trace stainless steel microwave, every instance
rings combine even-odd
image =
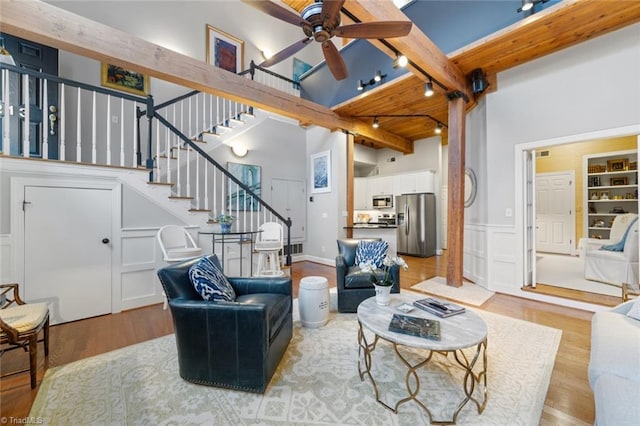
[[[393,206],[393,195],[374,195],[372,198],[372,207],[378,209],[388,208],[392,208]]]

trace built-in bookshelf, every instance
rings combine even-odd
[[[584,197],[585,212],[584,229],[583,235],[593,238],[607,239],[614,219],[618,215],[631,212],[638,213],[638,193],[637,150],[628,150],[598,154],[584,155],[585,186]]]

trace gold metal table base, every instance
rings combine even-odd
[[[359,321],[358,342],[359,346],[358,371],[362,382],[367,375],[373,384],[376,401],[396,414],[400,405],[410,401],[415,401],[429,416],[430,423],[451,425],[456,424],[458,415],[462,408],[471,400],[476,405],[479,415],[483,412],[487,403],[487,359],[486,352],[487,342],[486,338],[476,345],[476,354],[469,360],[462,349],[450,351],[429,351],[428,356],[422,361],[413,366],[399,351],[397,346],[403,346],[376,335],[372,343],[368,343],[361,323]],[[451,352],[457,364],[466,372],[462,381],[465,397],[457,406],[450,420],[434,420],[431,412],[425,403],[417,398],[420,388],[420,380],[416,370],[427,364],[435,352],[447,357]],[[372,361],[371,355],[380,339],[388,342],[392,345],[397,356],[408,369],[405,379],[405,385],[409,396],[399,400],[393,408],[380,399],[378,387],[371,373]],[[482,400],[480,401],[473,396],[476,384],[481,386]],[[481,361],[481,371],[475,374],[473,370],[479,358]],[[361,365],[362,359],[364,363],[364,369]]]

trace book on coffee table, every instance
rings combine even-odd
[[[449,317],[454,315],[461,314],[465,312],[465,307],[449,302],[442,301],[432,298],[425,298],[413,302],[414,306],[415,306],[428,312],[443,318]]]
[[[394,314],[389,325],[389,330],[395,332],[436,340],[440,340],[440,322],[436,320],[433,320],[398,314]]]

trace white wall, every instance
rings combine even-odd
[[[488,201],[488,223],[514,225],[514,217],[505,217],[505,208],[514,208],[515,199],[513,147],[517,144],[632,125],[640,123],[640,25],[637,24],[498,74],[498,91],[487,95],[486,131],[487,137],[487,187],[492,189]]]
[[[310,177],[307,178],[308,191],[307,196],[307,241],[305,251],[308,259],[318,262],[334,265],[337,252],[337,238],[344,238],[346,234],[346,209],[346,147],[347,135],[340,132],[331,132],[324,128],[313,127],[307,131],[307,163],[310,156],[327,150],[331,150],[331,192],[323,193],[311,193]],[[306,163],[309,171],[310,164]]]
[[[213,1],[66,1],[47,0],[48,3],[93,20],[194,58],[206,61],[206,24],[211,25],[244,41],[244,69],[248,69],[251,59],[258,64],[262,62],[261,50],[279,51],[302,38],[303,34],[300,29],[269,16],[237,0]],[[100,85],[100,64],[96,61],[61,52],[60,59],[60,70],[62,76],[92,84]],[[152,79],[151,90],[156,102],[163,102],[189,90]],[[322,60],[321,47],[316,43],[312,43],[294,56],[314,66]],[[289,58],[269,69],[291,79],[293,58]]]
[[[472,208],[466,210],[465,243],[465,271],[474,271],[474,277],[494,290],[522,294],[519,289],[522,284],[522,233],[518,226],[524,220],[517,213],[524,210],[520,204],[522,195],[518,183],[522,177],[515,174],[521,169],[515,165],[516,155],[522,145],[562,139],[570,140],[578,135],[601,134],[621,128],[638,128],[640,122],[640,23],[498,74],[498,91],[486,95],[486,103],[478,106],[467,116],[467,165],[478,168],[478,199]]]

